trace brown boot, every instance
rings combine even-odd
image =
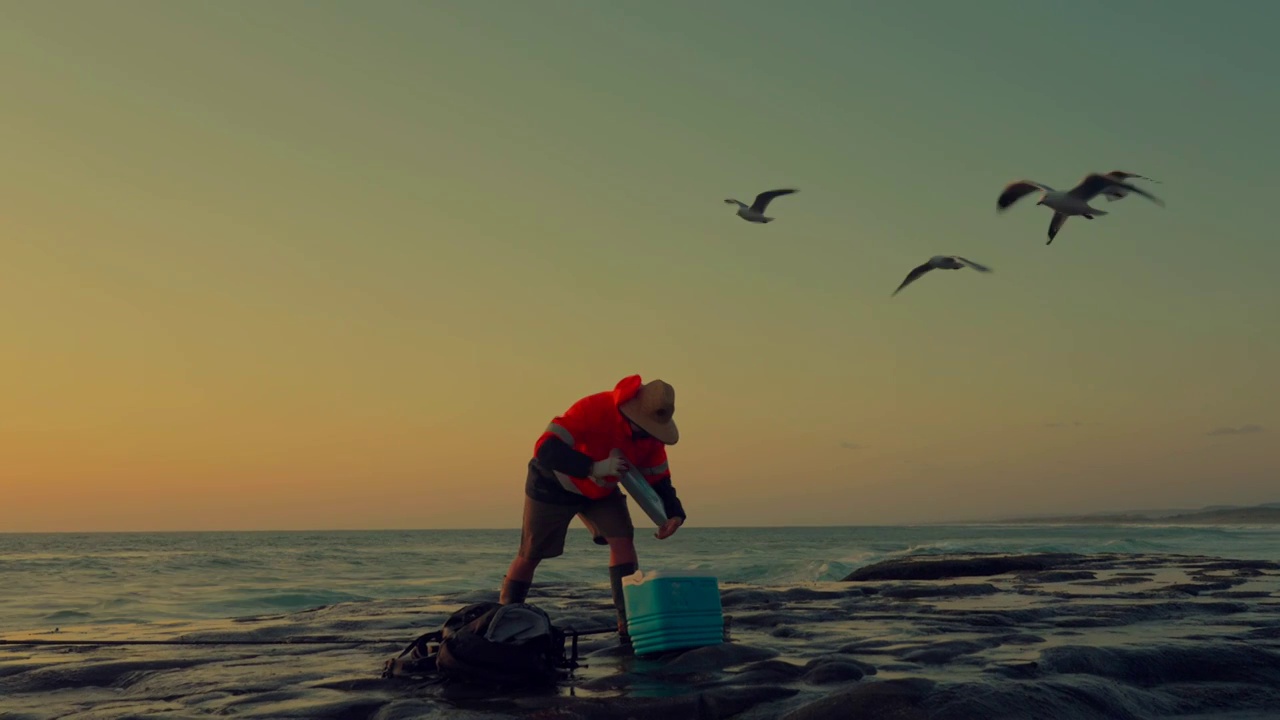
[[[526,600],[531,586],[531,582],[515,581],[504,578],[504,580],[501,590],[499,603],[503,605],[515,603],[522,603]]]

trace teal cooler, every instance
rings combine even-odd
[[[641,655],[679,649],[686,649],[721,644],[724,640],[724,621],[718,582],[715,577],[688,572],[640,571],[622,579],[628,630],[635,655]]]

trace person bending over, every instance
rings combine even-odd
[[[625,497],[618,487],[619,477],[634,465],[661,498],[668,519],[656,532],[657,539],[667,539],[681,527],[687,516],[673,486],[665,447],[676,443],[680,437],[674,421],[674,388],[659,379],[643,385],[639,375],[631,375],[619,381],[612,391],[602,391],[579,399],[564,413],[554,418],[537,440],[528,467],[519,550],[504,578],[500,594],[500,604],[525,602],[539,561],[562,555],[568,527],[576,515],[591,532],[596,543],[610,548],[609,571],[613,602],[617,612],[619,636],[624,644],[629,643],[621,579],[639,569],[633,527]]]

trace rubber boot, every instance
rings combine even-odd
[[[625,599],[622,584],[622,578],[637,572],[637,563],[624,563],[609,568],[611,589],[615,608],[617,613],[619,639],[623,645],[631,645],[627,622]]]
[[[501,590],[499,603],[503,605],[515,603],[522,603],[526,600],[531,586],[531,582],[515,581],[504,578],[504,580]]]

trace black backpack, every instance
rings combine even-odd
[[[442,680],[507,687],[553,686],[574,662],[565,658],[566,633],[553,625],[547,613],[536,606],[524,603],[500,604],[491,601],[464,606],[447,619],[440,629],[415,638],[399,655],[385,662],[382,677],[387,678],[433,675]]]

